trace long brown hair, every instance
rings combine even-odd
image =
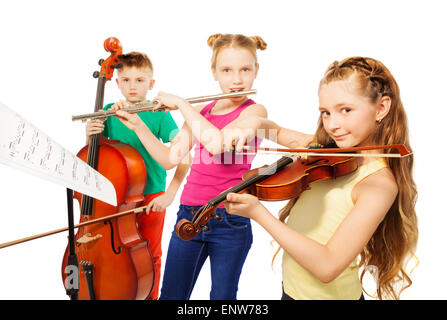
[[[415,209],[417,191],[412,172],[413,166],[413,156],[402,158],[388,158],[387,163],[395,178],[398,188],[398,194],[393,204],[360,255],[359,267],[364,267],[361,274],[362,281],[368,266],[376,266],[378,273],[377,296],[380,300],[385,297],[399,299],[401,292],[412,284],[411,280],[405,269],[409,258],[414,257],[418,236],[417,219]],[[351,57],[340,62],[336,61],[330,65],[320,83],[320,87],[334,81],[347,80],[353,76],[358,86],[359,94],[370,99],[371,103],[377,103],[381,97],[386,96],[391,98],[391,107],[389,112],[378,124],[373,137],[375,145],[404,144],[410,148],[407,119],[400,96],[400,91],[396,81],[390,72],[381,62],[371,58],[357,57]],[[321,117],[314,138],[314,143],[325,146],[334,145],[334,142],[325,131]],[[280,212],[280,220],[285,221],[297,199],[292,199]]]

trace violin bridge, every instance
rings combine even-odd
[[[309,156],[308,153],[296,153],[296,156],[300,158],[300,160],[305,161],[307,161]]]

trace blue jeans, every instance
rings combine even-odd
[[[190,241],[185,241],[179,238],[175,232],[175,227],[172,234],[167,254],[166,263],[160,296],[159,300],[185,300],[189,299],[194,286],[201,269],[208,256],[210,257],[210,264],[212,284],[210,295],[210,300],[235,300],[241,271],[252,243],[253,238],[250,219],[234,215],[228,214],[224,208],[217,208],[216,213],[223,217],[222,221],[211,219],[207,224],[212,230],[203,231]],[[192,208],[196,210],[201,207],[195,207],[180,205],[177,222],[183,218],[191,220],[193,216],[191,212]]]

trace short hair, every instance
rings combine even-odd
[[[136,52],[130,52],[126,54],[124,54],[119,56],[120,62],[121,63],[123,67],[149,68],[153,73],[153,66],[151,61],[148,56],[144,53]]]

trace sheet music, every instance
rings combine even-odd
[[[44,133],[26,120],[0,102],[0,163],[13,167],[79,192],[116,206],[116,192],[112,183],[95,170],[80,159],[57,143]]]

